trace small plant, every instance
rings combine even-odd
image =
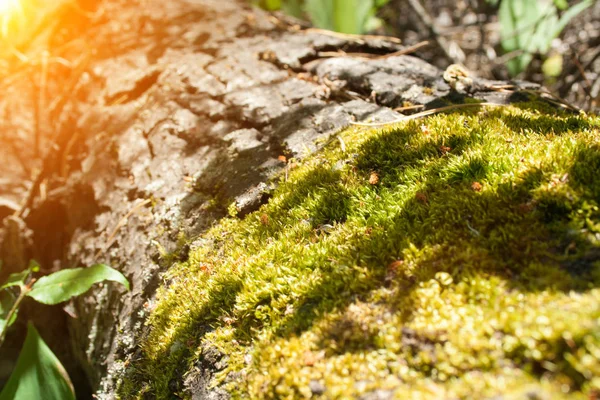
[[[570,7],[566,0],[501,0],[498,16],[501,28],[502,48],[508,53],[515,52],[515,57],[510,60],[507,65],[510,73],[514,76],[525,70],[535,54],[547,55],[553,39],[558,37],[567,24],[576,16],[593,4],[593,0],[584,0]],[[498,0],[487,0],[494,5]],[[559,10],[564,11],[559,18]],[[556,63],[555,57],[551,62]],[[546,66],[546,70],[551,66]]]
[[[306,15],[315,27],[351,34],[361,34],[377,28],[381,22],[375,15],[378,9],[387,3],[389,0],[261,0],[254,3],[264,8],[271,11],[280,9],[289,14],[300,18]]]
[[[537,53],[547,58],[542,71],[549,77],[559,76],[562,68],[560,56],[556,54],[552,55],[549,52],[552,40],[559,36],[565,27],[571,20],[593,4],[593,0],[584,0],[570,6],[566,0],[485,0],[494,7],[499,5],[498,16],[500,24],[501,46],[506,53],[513,53],[507,65],[510,74],[514,76],[524,71]],[[253,0],[253,3],[269,11],[280,10],[299,18],[307,17],[315,27],[351,34],[363,34],[379,27],[382,23],[376,16],[377,11],[390,0]]]
[[[32,261],[27,269],[19,273],[11,274],[0,288],[0,346],[3,344],[7,330],[16,320],[19,308],[23,300],[28,297],[46,305],[53,305],[66,301],[87,291],[96,283],[104,281],[112,281],[120,283],[129,290],[129,282],[121,273],[103,264],[98,264],[88,268],[78,268],[62,270],[36,280],[31,275],[39,270],[38,264]],[[15,368],[0,395],[0,400],[25,399],[31,400],[44,399],[68,400],[75,399],[74,389],[64,368],[43,340],[33,325],[29,322],[27,335]]]
[[[374,16],[377,10],[387,3],[387,0],[307,0],[305,5],[308,15],[315,26],[344,33],[355,34],[361,34],[374,29],[378,26],[379,20]]]

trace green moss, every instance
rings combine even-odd
[[[226,218],[203,236],[202,245],[192,250],[188,262],[174,265],[168,272],[149,321],[151,332],[142,345],[143,359],[131,362],[121,392],[125,398],[141,390],[167,399],[173,390],[172,379],[181,381],[209,345],[228,356],[228,365],[215,380],[238,398],[353,398],[379,390],[388,391],[396,398],[481,398],[505,393],[506,397],[588,398],[600,390],[600,198],[600,118],[543,111],[525,103],[519,107],[438,115],[381,129],[352,128],[340,133],[347,148],[344,153],[334,142],[317,155],[294,164],[268,204],[244,219]]]

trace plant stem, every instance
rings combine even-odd
[[[0,333],[0,348],[5,340],[6,332],[10,324],[10,322],[16,312],[17,312],[21,302],[23,301],[27,294],[31,289],[26,285],[20,285],[20,293],[12,307],[9,312],[7,316],[5,325]]]

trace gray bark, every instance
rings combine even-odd
[[[144,321],[168,264],[161,260],[159,247],[184,258],[187,250],[176,245],[180,234],[192,239],[227,214],[227,206],[234,201],[241,216],[258,208],[268,197],[272,178],[286,167],[281,157],[306,157],[353,120],[393,120],[401,115],[391,109],[407,102],[434,107],[442,97],[458,100],[462,97],[445,82],[440,70],[411,55],[377,57],[403,49],[399,43],[379,38],[342,36],[314,30],[304,30],[285,19],[279,19],[231,0],[149,0],[141,2],[111,2],[103,4],[104,14],[86,21],[80,32],[90,52],[89,58],[68,94],[49,96],[49,100],[69,98],[62,113],[45,116],[47,125],[41,135],[47,161],[36,158],[31,147],[35,130],[30,100],[19,97],[19,82],[6,86],[13,101],[4,104],[6,120],[20,129],[13,136],[13,145],[0,148],[5,163],[1,166],[0,219],[16,211],[31,191],[33,168],[43,166],[43,192],[37,189],[22,217],[34,234],[30,252],[48,269],[105,263],[123,272],[133,285],[127,294],[117,285],[100,286],[72,304],[72,312],[79,317],[68,322],[74,353],[97,394],[110,399],[122,371],[118,360],[136,356],[136,345],[145,333]],[[189,382],[198,399],[208,395],[211,365]],[[502,93],[485,90],[483,85],[469,95],[493,101],[507,101]],[[69,79],[59,77],[49,91],[68,86]],[[346,56],[342,53],[365,53],[362,57]]]

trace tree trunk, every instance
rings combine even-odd
[[[182,238],[194,238],[231,211],[232,203],[241,217],[263,205],[273,184],[270,179],[286,168],[286,160],[308,156],[354,120],[390,121],[399,117],[394,107],[423,105],[432,109],[444,98],[455,102],[469,96],[506,103],[509,95],[493,90],[483,81],[462,92],[452,89],[440,70],[411,55],[388,55],[404,48],[391,38],[345,36],[305,28],[284,17],[276,17],[233,0],[149,0],[103,3],[94,15],[73,13],[47,39],[59,49],[52,53],[72,61],[69,68],[51,62],[47,87],[41,85],[39,63],[24,67],[25,74],[13,69],[5,79],[4,117],[6,130],[13,128],[10,142],[2,147],[0,218],[17,213],[26,223],[34,244],[27,245],[27,255],[37,259],[46,270],[105,263],[123,272],[132,284],[130,293],[113,284],[100,286],[73,302],[69,313],[77,316],[68,323],[74,353],[96,392],[110,398],[120,375],[115,361],[138,351],[136,345],[145,334],[144,321],[152,306],[157,288],[168,279],[162,276],[171,262],[187,255]],[[41,158],[36,157],[35,136],[40,144]],[[208,388],[196,387],[197,394]]]

